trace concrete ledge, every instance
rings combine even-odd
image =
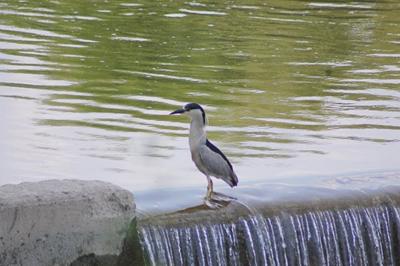
[[[151,265],[321,265],[398,265],[400,254],[400,186],[390,186],[377,189],[351,190],[341,190],[322,188],[316,189],[296,187],[283,190],[288,193],[278,201],[270,201],[256,198],[249,202],[235,200],[225,203],[224,208],[210,209],[203,205],[196,206],[172,213],[143,218],[139,222],[139,229],[146,262]],[[279,186],[263,187],[264,192],[280,193]]]
[[[97,181],[63,180],[50,180],[33,183],[24,183],[16,185],[5,185],[0,187],[0,265],[68,265],[77,258],[88,254],[103,255],[119,255],[122,250],[122,243],[130,222],[135,218],[135,204],[131,193],[116,186],[108,183]]]
[[[221,208],[211,209],[203,204],[170,213],[163,213],[148,217],[144,217],[139,220],[139,224],[166,227],[184,227],[201,224],[212,224],[236,222],[240,217],[247,217],[256,214],[261,214],[266,217],[271,217],[287,213],[300,215],[307,212],[314,211],[335,210],[346,209],[354,207],[364,208],[389,204],[400,205],[400,186],[395,185],[382,187],[375,189],[354,190],[300,187],[286,187],[282,190],[279,185],[271,185],[267,187],[261,187],[265,193],[282,193],[281,198],[276,197],[272,200],[252,200],[246,201],[234,200],[230,202],[221,203],[226,206]]]

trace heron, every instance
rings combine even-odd
[[[185,114],[189,116],[191,120],[190,124],[189,139],[189,143],[192,159],[199,171],[203,173],[206,177],[208,182],[207,193],[205,198],[206,202],[210,201],[214,192],[213,191],[213,183],[211,176],[224,181],[231,187],[237,186],[238,182],[238,178],[230,162],[223,152],[208,140],[205,127],[207,119],[204,109],[197,103],[188,103],[180,109],[171,112],[170,115],[181,114]]]

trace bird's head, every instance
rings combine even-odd
[[[198,104],[196,103],[188,103],[182,108],[174,111],[170,113],[170,115],[179,114],[184,114],[188,115],[191,119],[191,120],[195,120],[202,121],[204,126],[206,123],[206,117],[204,109]]]

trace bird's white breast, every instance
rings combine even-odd
[[[201,145],[205,145],[206,141],[206,133],[204,129],[203,125],[198,125],[200,124],[192,121],[190,128],[189,139],[189,143],[191,152],[195,152],[200,146]]]
[[[200,145],[205,145],[206,141],[206,134],[205,127],[201,113],[196,112],[194,113],[195,112],[191,113],[191,120],[189,136],[189,141],[190,149],[192,153],[197,151],[199,149]]]

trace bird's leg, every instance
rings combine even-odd
[[[207,189],[207,193],[206,198],[207,200],[211,200],[211,196],[213,192],[213,183],[210,177],[208,176],[207,175],[208,184]]]
[[[210,177],[208,175],[207,177],[208,183],[207,190],[207,194],[205,198],[205,205],[212,209],[216,209],[222,207],[222,206],[220,203],[216,202],[212,199],[212,195],[214,194],[213,189],[213,183]]]
[[[213,184],[212,179],[208,176],[207,175],[208,184],[207,189],[207,193],[205,199],[205,206],[206,204],[209,208],[214,209],[220,208],[224,206],[225,205],[221,204],[223,202],[218,202],[220,201],[214,199],[214,196],[215,194],[213,190]]]

